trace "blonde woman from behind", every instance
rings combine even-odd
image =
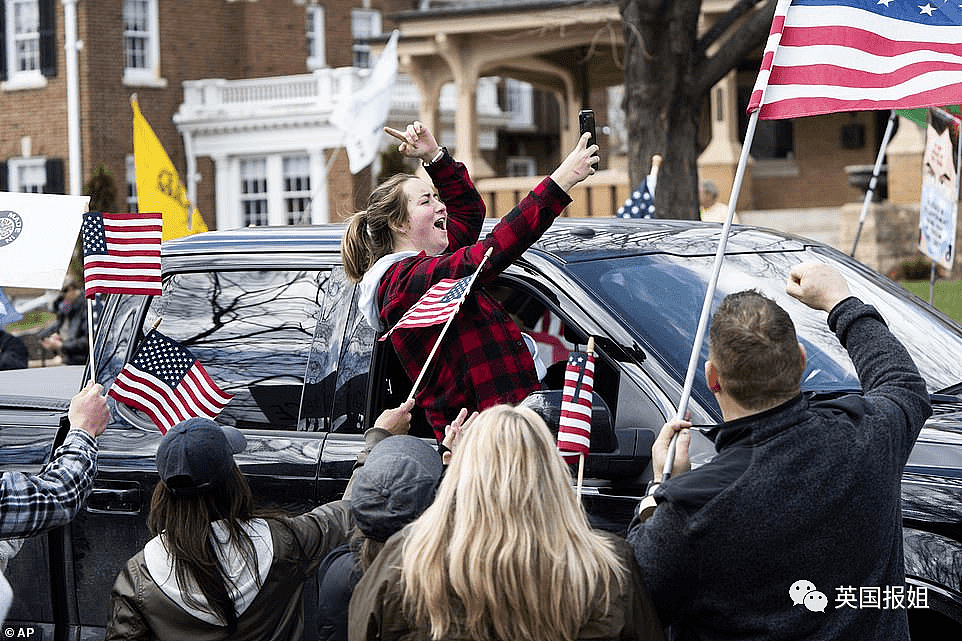
[[[572,488],[570,474],[544,421],[530,409],[500,405],[484,410],[462,436],[433,504],[413,523],[391,538],[356,588],[350,605],[349,634],[351,641],[409,639],[460,639],[476,641],[573,641],[577,639],[661,640],[663,632],[628,545],[621,538],[591,529]]]

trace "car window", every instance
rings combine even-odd
[[[958,356],[962,348],[962,332],[929,310],[896,286],[839,253],[810,250],[806,251],[749,253],[726,256],[712,303],[713,311],[727,294],[753,288],[772,298],[792,316],[800,342],[805,346],[808,357],[802,383],[803,391],[831,391],[861,389],[854,367],[847,353],[827,326],[825,312],[813,310],[789,296],[784,289],[787,276],[795,264],[811,261],[828,262],[842,271],[854,295],[878,307],[895,334],[902,339],[933,392],[962,380],[962,368]],[[572,264],[570,269],[600,301],[621,318],[649,353],[666,367],[684,377],[713,263],[713,256],[687,256],[649,255]],[[708,356],[709,340],[703,342],[692,393],[705,407],[712,404],[704,379],[704,361]],[[924,344],[911,338],[920,334],[928,337]]]
[[[329,337],[318,321],[322,316],[320,299],[330,272],[326,270],[251,270],[174,274],[164,282],[164,295],[152,300],[143,327],[146,332],[160,319],[159,330],[191,351],[221,388],[235,396],[219,415],[218,421],[242,428],[295,430],[303,407],[316,414],[328,407],[321,388],[303,386],[313,348],[324,360],[328,352]]]
[[[343,316],[346,328],[345,339],[340,350],[334,395],[333,417],[331,430],[335,432],[348,433],[364,433],[364,415],[368,386],[369,372],[376,332],[367,322],[359,310],[356,300],[358,292],[356,287],[351,290],[346,289],[350,285],[342,268],[338,267],[334,271],[333,281],[342,283],[337,290],[346,294],[335,298],[338,303],[337,315]]]

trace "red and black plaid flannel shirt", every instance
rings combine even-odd
[[[539,387],[532,358],[515,323],[497,301],[480,288],[490,282],[539,238],[572,199],[550,178],[545,179],[496,225],[490,236],[478,242],[486,206],[463,165],[446,155],[427,170],[447,210],[448,252],[438,256],[429,256],[424,252],[397,262],[382,276],[378,290],[381,321],[389,328],[433,285],[445,278],[461,278],[475,271],[489,247],[493,252],[453,321],[416,396],[439,440],[443,439],[443,430],[463,407],[480,410],[501,403],[515,404]],[[444,325],[395,331],[390,339],[409,378],[415,381]]]

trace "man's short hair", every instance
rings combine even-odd
[[[710,357],[720,376],[722,386],[733,399],[747,409],[762,409],[790,399],[799,393],[804,366],[801,358],[793,322],[787,312],[772,300],[752,289],[728,295],[713,315],[710,328]]]

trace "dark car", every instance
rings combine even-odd
[[[356,308],[357,289],[345,276],[338,251],[343,226],[218,231],[163,244],[164,296],[108,296],[95,341],[96,380],[109,387],[147,331],[159,322],[158,330],[187,346],[222,387],[235,396],[217,419],[244,430],[250,446],[237,459],[260,500],[296,512],[340,496],[363,442],[363,432],[382,409],[400,404],[411,387],[390,349],[384,346]],[[648,455],[656,430],[675,413],[721,229],[718,225],[685,222],[561,219],[489,288],[523,328],[534,337],[547,367],[545,389],[528,400],[549,414],[558,408],[565,357],[593,337],[596,351],[595,395],[591,453],[587,463],[583,500],[594,524],[623,533],[647,480],[653,476]],[[836,395],[860,389],[851,361],[826,326],[825,314],[807,308],[783,293],[789,268],[800,262],[822,261],[840,268],[855,294],[877,306],[910,351],[932,392],[934,413],[921,435],[902,478],[907,581],[926,595],[924,606],[908,610],[914,635],[962,633],[962,337],[959,325],[867,267],[820,243],[761,229],[735,226],[715,296],[716,302],[732,291],[757,287],[790,311],[809,356],[802,387],[808,395]],[[113,403],[113,422],[100,440],[99,474],[84,511],[69,527],[28,541],[7,572],[17,595],[8,620],[41,630],[44,638],[93,638],[103,634],[110,588],[123,563],[147,542],[145,518],[156,477],[154,457],[161,434],[144,414]],[[69,397],[82,381],[80,368],[56,368],[37,375],[60,378],[58,385],[5,372],[0,378],[0,468],[36,471],[45,462]],[[699,365],[689,406],[694,424],[709,425],[722,420]],[[700,435],[692,441],[695,465],[713,456],[712,444]],[[429,439],[432,433],[416,413],[412,432]]]

